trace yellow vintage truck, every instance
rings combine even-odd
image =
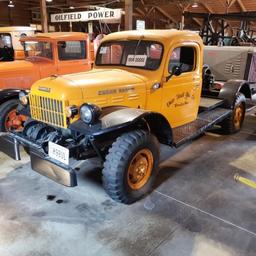
[[[30,93],[21,92],[19,96],[21,104],[18,112],[29,117],[22,132],[15,131],[2,134],[0,141],[0,150],[16,160],[20,160],[20,146],[24,147],[30,155],[32,169],[63,185],[70,186],[77,186],[76,162],[97,156],[103,161],[103,184],[106,191],[112,199],[122,203],[129,204],[141,198],[151,190],[158,171],[159,155],[159,142],[173,147],[177,147],[198,136],[211,127],[218,125],[226,133],[233,133],[239,131],[243,123],[245,112],[245,99],[251,97],[249,85],[245,81],[237,80],[229,80],[218,93],[213,95],[209,93],[202,94],[202,87],[207,88],[207,84],[212,82],[203,71],[203,42],[197,34],[189,31],[165,30],[148,30],[144,31],[129,31],[110,34],[104,38],[97,52],[94,69],[88,72],[66,75],[58,75],[38,81],[32,87]]]

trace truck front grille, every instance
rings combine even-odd
[[[55,126],[63,128],[67,128],[66,116],[65,111],[65,102],[61,100],[58,100],[40,96],[36,95],[30,94],[29,99],[30,103],[30,107],[31,117],[36,120]]]

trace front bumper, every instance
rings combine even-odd
[[[20,146],[24,146],[29,148],[30,150],[31,168],[35,171],[55,181],[56,182],[66,186],[73,187],[77,185],[77,176],[74,170],[69,166],[63,164],[51,158],[46,154],[44,152],[40,146],[25,139],[22,135],[11,133],[3,133],[0,137],[0,151],[1,151],[10,157],[16,160],[21,160],[20,153]]]

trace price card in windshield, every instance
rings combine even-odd
[[[141,67],[145,67],[147,59],[147,55],[128,55],[126,63],[126,66],[132,66]]]

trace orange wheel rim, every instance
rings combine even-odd
[[[148,149],[143,149],[139,151],[138,151],[132,159],[129,166],[127,176],[128,184],[133,190],[137,190],[141,188],[146,184],[150,177],[152,172],[153,166],[153,157],[152,152]]]
[[[243,116],[243,108],[241,104],[240,106],[239,106],[235,109],[234,118],[234,124],[235,128],[239,129],[241,127]]]
[[[19,115],[16,113],[16,109],[13,109],[15,110],[10,111],[6,117],[5,122],[5,127],[6,131],[9,131],[13,129],[16,130],[21,130],[23,129],[23,125],[27,118],[28,117],[22,116],[24,115]]]

